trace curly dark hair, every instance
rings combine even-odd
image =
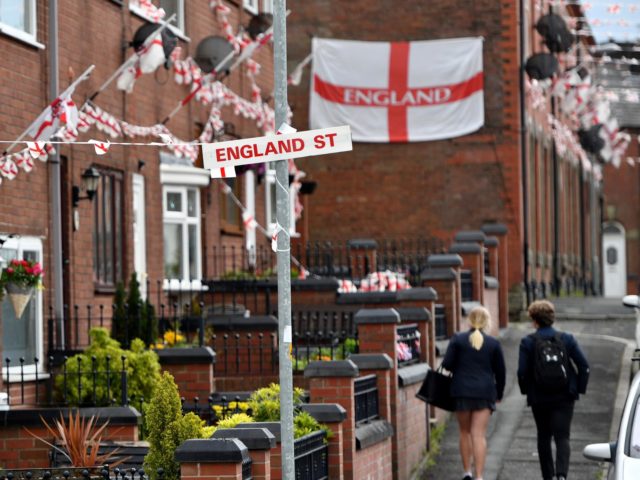
[[[528,308],[528,313],[530,318],[537,323],[541,327],[553,325],[555,318],[555,310],[554,305],[550,302],[546,300],[537,300],[530,304]]]

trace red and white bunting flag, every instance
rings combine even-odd
[[[140,71],[144,74],[152,73],[165,62],[165,57],[161,35],[161,33],[157,33],[148,45],[147,44],[144,48],[137,52],[139,56],[139,61]]]
[[[311,61],[313,57],[313,54],[310,54],[304,59],[296,66],[288,77],[288,84],[291,85],[296,86],[300,85],[302,76],[304,69]]]
[[[18,173],[18,168],[10,156],[8,156],[3,159],[5,160],[0,159],[0,175],[1,175],[9,180],[13,180]]]
[[[31,157],[35,159],[40,157],[42,155],[46,155],[45,148],[45,142],[27,142],[28,150]]]
[[[276,222],[276,226],[272,235],[271,240],[271,247],[274,252],[278,252],[278,236],[280,232],[284,232],[284,229],[277,223]]]
[[[63,95],[55,99],[40,115],[27,132],[30,136],[36,140],[47,140],[57,131],[61,121],[75,129],[78,121],[78,114],[77,107],[71,98],[72,89],[69,91],[65,91]]]
[[[94,145],[95,153],[98,155],[103,155],[107,153],[110,147],[110,142],[108,141],[105,142],[91,139],[93,140],[89,140],[89,144],[90,143]]]
[[[310,105],[310,128],[315,129],[350,124],[353,141],[374,142],[407,142],[436,140],[456,137],[474,132],[484,125],[483,78],[483,38],[464,38],[428,41],[402,42],[369,42],[314,38],[313,45],[312,91]]]
[[[257,223],[255,219],[249,211],[245,210],[242,213],[243,224],[244,224],[245,229],[250,230],[255,229],[257,225]]]
[[[227,167],[219,168],[214,168],[210,170],[211,174],[211,178],[236,178],[236,173],[235,169],[232,165]]]

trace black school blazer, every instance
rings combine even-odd
[[[506,372],[503,352],[500,343],[494,338],[483,333],[484,342],[480,350],[475,350],[468,339],[473,330],[455,334],[451,339],[441,366],[453,373],[453,379],[451,389],[451,396],[458,397],[484,399],[494,402],[502,399],[504,393]]]

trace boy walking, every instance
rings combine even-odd
[[[518,380],[521,392],[527,396],[527,404],[531,407],[537,430],[537,447],[543,480],[566,480],[569,466],[570,450],[570,430],[575,402],[581,394],[585,394],[589,376],[589,365],[575,338],[570,334],[555,330],[552,326],[555,319],[555,309],[551,302],[544,300],[532,302],[527,310],[537,332],[522,338],[519,351]],[[551,442],[553,437],[556,447],[556,457],[554,465]]]

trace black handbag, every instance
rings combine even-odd
[[[442,365],[436,370],[430,369],[427,374],[420,389],[416,394],[416,397],[434,406],[447,411],[454,411],[455,407],[455,403],[453,398],[450,393],[450,389],[452,381],[452,376],[442,373]]]

